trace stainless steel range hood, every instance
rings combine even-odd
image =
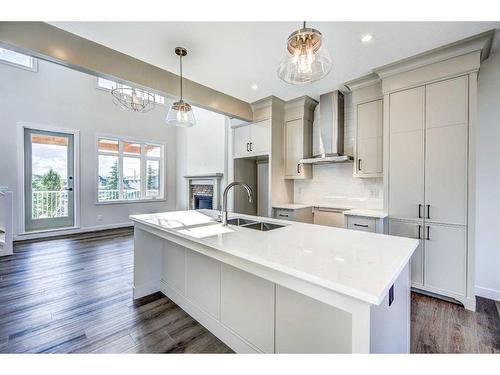
[[[314,164],[337,163],[348,162],[352,161],[352,157],[344,154],[344,95],[337,90],[320,96],[320,103],[316,108],[314,115],[313,132],[313,157],[299,161],[304,164]]]

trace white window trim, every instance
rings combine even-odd
[[[124,204],[137,203],[166,202],[166,174],[166,145],[157,141],[147,140],[141,140],[132,138],[106,134],[96,134],[95,139],[95,161],[96,169],[94,198],[95,196],[95,205]],[[160,187],[159,185],[160,195],[157,197],[148,197],[144,196],[139,199],[121,199],[105,201],[99,201],[99,155],[103,155],[118,156],[119,189],[121,195],[123,188],[122,176],[123,158],[128,156],[140,158],[141,162],[141,194],[145,194],[146,190],[146,168],[147,160],[154,160],[159,161],[160,179],[159,178]],[[104,139],[115,140],[119,142],[119,153],[99,151],[99,139]],[[141,144],[141,154],[136,156],[132,155],[127,155],[123,153],[123,142],[132,143],[137,143]],[[146,144],[160,147],[160,157],[145,156],[144,144]]]
[[[101,77],[96,77],[96,87],[99,91],[100,90],[108,92],[111,92],[111,89],[106,88],[99,85],[99,78],[106,79],[106,80],[114,82],[119,85],[123,85],[122,83],[105,78]],[[159,96],[163,98],[163,103],[157,102],[155,96],[155,105],[157,105],[166,106],[166,102],[167,100],[165,96],[161,94],[156,93],[152,91],[144,90],[156,96]],[[133,87],[131,84],[130,87]],[[125,85],[128,86],[130,85]]]
[[[24,65],[5,60],[0,58],[0,63],[3,64],[13,67],[36,73],[38,72],[38,59],[28,55],[25,56],[29,56],[32,59],[33,65],[32,67],[28,67]]]

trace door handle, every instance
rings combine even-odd
[[[361,159],[358,159],[358,171],[361,171]]]
[[[426,229],[427,229],[426,240],[430,240],[430,226],[427,226]]]
[[[427,214],[426,218],[428,219],[432,219],[430,217],[430,204],[428,204],[427,206],[426,204],[427,210]]]
[[[422,204],[418,204],[418,218],[422,218],[421,212]]]
[[[73,188],[65,188],[66,191],[73,191]]]
[[[249,143],[250,147],[250,151],[253,151],[252,148],[253,143],[251,142]]]

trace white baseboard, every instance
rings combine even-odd
[[[490,299],[497,301],[500,301],[500,290],[497,290],[484,287],[477,286],[475,287],[476,295],[478,296]]]
[[[42,238],[47,238],[57,236],[97,231],[110,229],[114,229],[132,226],[133,222],[132,221],[128,222],[103,225],[87,227],[82,227],[66,229],[58,229],[49,231],[31,232],[16,234],[14,237],[14,241],[26,240]]]

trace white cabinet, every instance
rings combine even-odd
[[[412,285],[417,288],[456,299],[470,307],[470,298],[467,294],[467,283],[474,283],[472,276],[468,279],[467,264],[468,255],[467,246],[468,136],[469,76],[463,76],[389,94],[389,198],[390,234],[422,239],[421,244],[413,256],[411,262]]]
[[[271,120],[267,119],[257,122],[238,126],[233,128],[233,157],[237,158],[240,157],[245,157],[263,155],[270,153],[271,135]]]
[[[452,226],[436,224],[426,224],[425,231],[424,282],[426,287],[437,293],[446,293],[450,292],[459,295],[465,295],[466,291],[466,229],[462,226]]]
[[[328,305],[286,288],[276,285],[276,353],[350,353],[352,349],[352,314]]]
[[[285,121],[284,133],[285,131],[285,179],[300,179],[311,178],[312,174],[312,165],[304,165],[300,163],[300,160],[311,156],[312,148],[312,123],[302,118]]]
[[[383,120],[383,100],[380,99],[364,103],[357,104],[356,123],[356,155],[355,177],[382,177],[382,142]]]
[[[322,225],[343,228],[345,224],[344,211],[346,210],[324,207],[313,207],[313,223],[318,225]]]
[[[427,221],[454,224],[465,225],[467,214],[467,119],[468,81],[466,76],[426,86],[426,142],[425,165],[425,198],[426,210],[425,214]]]
[[[308,206],[308,207],[289,208],[277,207],[273,207],[273,217],[277,219],[295,221],[309,223],[313,223],[313,214],[312,207]]]
[[[216,318],[219,318],[220,294],[220,262],[208,257],[189,250],[186,254],[186,296],[205,312]]]
[[[256,346],[262,351],[266,353],[274,353],[274,284],[268,281],[230,266],[223,264],[221,266],[221,322],[242,337]]]
[[[389,216],[393,218],[406,219],[417,219],[423,215],[424,193],[424,127],[425,105],[425,86],[390,94],[390,120],[389,181]]]
[[[395,220],[390,220],[389,227],[389,233],[390,235],[406,237],[418,239],[420,240],[420,244],[413,254],[411,260],[411,280],[413,285],[419,287],[423,286],[423,253],[424,255],[423,246],[424,246],[422,238],[424,228],[423,221],[419,222],[407,222]]]

